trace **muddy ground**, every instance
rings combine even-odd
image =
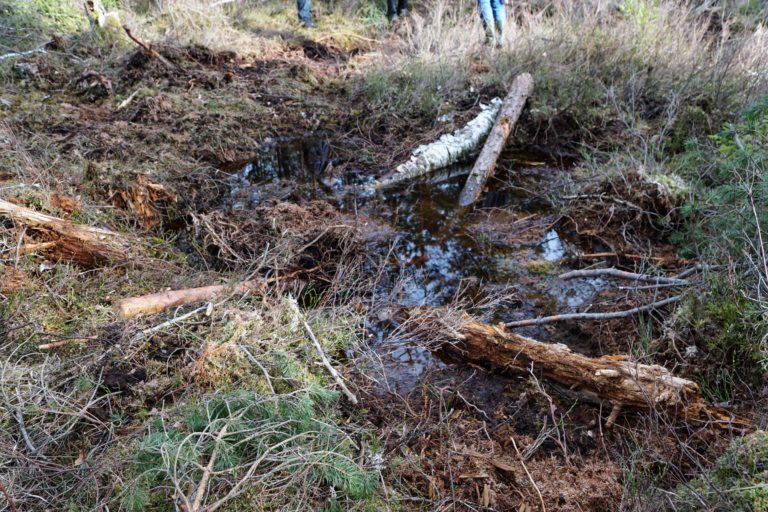
[[[673,291],[624,290],[605,278],[560,281],[558,273],[597,264],[643,272],[652,266],[674,274],[696,263],[678,259],[659,220],[674,210],[641,185],[630,190],[579,176],[578,162],[563,149],[535,145],[506,153],[484,199],[471,211],[459,211],[455,205],[467,168],[460,166],[437,178],[377,194],[365,192],[365,185],[405,159],[413,148],[459,126],[476,113],[474,105],[460,105],[454,120],[434,125],[418,119],[386,119],[367,108],[365,98],[354,94],[353,67],[365,62],[370,46],[343,47],[331,38],[287,40],[279,52],[253,59],[196,48],[158,47],[162,61],[137,48],[113,63],[90,66],[76,65],[61,56],[88,50],[58,40],[47,55],[34,55],[17,61],[15,82],[0,95],[7,101],[0,140],[8,154],[23,155],[15,171],[2,171],[3,198],[92,225],[104,225],[144,239],[142,254],[122,269],[104,308],[119,296],[205,284],[246,271],[268,246],[287,247],[259,269],[263,275],[292,274],[299,281],[274,292],[294,291],[306,308],[327,305],[339,274],[354,266],[361,284],[350,289],[365,315],[370,362],[349,364],[345,371],[361,397],[364,418],[382,440],[386,462],[384,493],[391,492],[393,510],[629,510],[647,496],[631,493],[633,487],[670,487],[706,466],[731,438],[727,429],[694,429],[662,414],[622,413],[611,429],[604,426],[609,411],[573,398],[568,392],[530,375],[501,375],[432,350],[434,340],[414,340],[398,329],[397,314],[410,307],[460,307],[490,322],[506,322],[586,308],[603,311],[624,309],[671,295]],[[592,356],[626,354],[671,365],[681,377],[690,373],[690,365],[664,337],[664,309],[638,318],[563,323],[520,329],[520,333],[542,341],[567,343],[573,350]],[[143,367],[104,365],[104,386],[150,409],[179,394],[182,383],[158,383],[157,366]],[[154,360],[176,361],[186,348],[158,338],[148,348]],[[6,295],[35,278],[6,264],[2,288]],[[138,272],[141,258],[162,258],[161,271],[151,276]],[[96,336],[108,351],[109,331],[94,319]],[[34,253],[35,266],[54,265],[55,254]],[[755,403],[726,404],[747,417]],[[39,194],[34,183],[55,191],[57,199]],[[112,332],[125,327],[110,322]]]

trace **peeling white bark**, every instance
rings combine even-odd
[[[494,98],[489,105],[481,105],[482,111],[472,120],[463,127],[450,134],[444,134],[435,142],[420,146],[415,150],[408,161],[398,166],[395,172],[371,184],[369,188],[373,190],[387,188],[449,166],[463,160],[480,147],[490,132],[501,108],[502,102],[500,98]]]

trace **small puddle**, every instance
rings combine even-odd
[[[383,255],[390,254],[390,270],[377,291],[382,297],[393,296],[396,306],[445,306],[459,294],[469,295],[475,300],[497,296],[512,297],[493,313],[493,321],[509,321],[551,314],[585,305],[608,284],[602,279],[559,280],[556,275],[568,270],[568,260],[578,251],[588,252],[596,248],[581,246],[582,242],[572,234],[559,231],[556,217],[545,195],[555,190],[560,176],[566,169],[536,155],[509,153],[503,155],[487,192],[472,213],[457,208],[458,197],[471,166],[455,166],[403,187],[375,193],[359,193],[370,180],[358,172],[336,173],[333,167],[333,145],[322,137],[268,143],[250,160],[240,163],[240,168],[231,178],[232,208],[250,208],[269,198],[288,200],[323,198],[347,213],[361,215],[390,227],[388,236],[372,243],[371,252]],[[388,321],[372,320],[369,329],[373,347],[383,362],[389,382],[395,382],[397,391],[409,392],[426,372],[444,365],[439,356],[416,345],[391,344],[387,333],[390,328]],[[518,332],[546,341],[551,335],[544,327],[531,327]]]

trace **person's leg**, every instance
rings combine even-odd
[[[493,24],[493,11],[491,5],[491,0],[478,0],[478,7],[485,32],[485,40],[486,44],[492,44],[494,39]]]
[[[501,39],[505,31],[506,19],[504,0],[490,0],[492,6],[493,16],[497,30]]]
[[[399,0],[398,2],[397,11],[397,15],[401,15],[407,11],[408,7],[408,0]]]
[[[397,11],[396,6],[397,0],[387,0],[387,17],[390,21],[391,20],[397,15]]]
[[[301,23],[306,27],[312,27],[313,25],[311,14],[311,0],[297,0],[298,17]]]
[[[504,42],[506,19],[504,0],[490,0],[494,23],[497,30],[496,45],[497,49],[503,47]]]

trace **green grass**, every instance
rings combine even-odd
[[[47,41],[51,33],[56,33],[60,35],[70,35],[88,28],[88,22],[83,10],[72,0],[0,0],[0,46],[1,50],[22,51],[32,49]]]

